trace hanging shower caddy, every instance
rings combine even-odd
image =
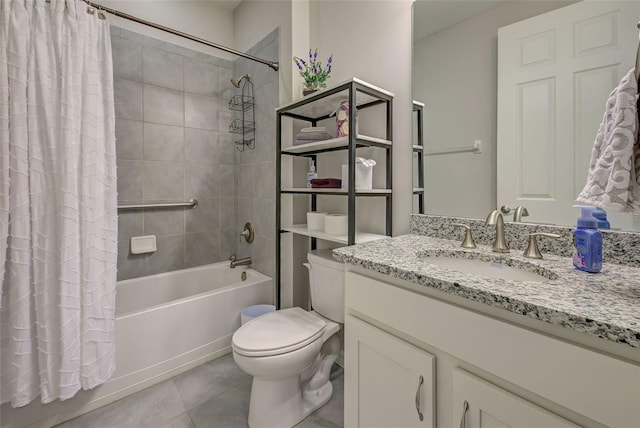
[[[241,135],[241,139],[234,141],[237,150],[242,151],[246,148],[255,149],[255,99],[253,93],[253,85],[248,74],[238,80],[245,80],[242,86],[241,94],[233,96],[229,101],[228,108],[233,111],[240,112],[241,117],[233,120],[229,127],[229,132]],[[236,84],[232,78],[232,83]]]

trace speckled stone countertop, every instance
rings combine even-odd
[[[347,263],[454,295],[601,338],[640,349],[640,268],[604,263],[601,273],[591,274],[574,269],[570,258],[547,254],[540,260],[525,259],[518,249],[504,255],[492,252],[490,247],[480,245],[475,249],[463,249],[457,241],[418,235],[406,235],[332,250],[334,257]],[[499,278],[491,279],[471,274],[453,271],[427,263],[423,260],[423,256],[440,256],[459,257],[491,261],[537,273],[545,277],[540,281],[512,281]]]

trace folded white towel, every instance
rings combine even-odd
[[[638,112],[637,108],[638,90],[638,83],[634,74],[634,69],[631,69],[623,78],[619,84],[611,93],[606,103],[605,113],[595,139],[587,181],[584,188],[577,198],[577,202],[596,206],[608,210],[623,212],[640,213],[640,145],[638,139]]]
[[[326,132],[326,127],[308,127],[306,128],[302,128],[301,131],[303,133],[325,132]]]
[[[301,133],[297,134],[295,138],[301,140],[317,140],[315,141],[322,140],[331,139],[332,137],[329,133],[325,132],[319,132],[315,133]]]

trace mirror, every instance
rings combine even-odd
[[[523,1],[477,0],[461,1],[439,0],[416,0],[414,4],[413,53],[413,99],[424,103],[424,181],[426,214],[459,216],[484,219],[491,210],[509,203],[498,199],[499,180],[510,181],[519,178],[498,171],[497,138],[499,130],[498,103],[498,28],[502,27],[570,5],[577,1]],[[604,110],[606,94],[598,101],[594,101],[597,122],[589,133],[590,143],[573,156],[576,164],[575,180],[586,179],[592,143]],[[553,212],[540,220],[540,208],[527,207],[531,217],[521,218],[525,222],[550,223],[573,226],[580,210],[572,208],[569,213],[554,219]],[[608,212],[612,228],[640,231],[640,217]],[[621,63],[634,65],[635,60],[635,48],[625,56]],[[638,34],[635,25],[640,17],[636,15],[633,29],[637,48]],[[514,205],[511,212],[505,215],[505,221],[513,221]],[[617,76],[611,87],[615,87],[619,80]],[[584,167],[577,166],[579,162],[586,163]]]

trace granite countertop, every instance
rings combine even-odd
[[[492,252],[490,247],[480,245],[475,249],[464,249],[459,246],[461,242],[419,235],[406,235],[332,250],[334,257],[347,263],[437,290],[577,331],[640,349],[640,268],[630,267],[604,263],[601,273],[591,274],[574,269],[570,258],[544,254],[542,260],[534,260],[523,257],[521,250],[514,250],[504,255]],[[433,256],[441,255],[489,260],[538,273],[546,277],[541,281],[513,281],[502,279],[490,279],[471,274],[456,272],[427,263],[421,258],[426,255]]]

